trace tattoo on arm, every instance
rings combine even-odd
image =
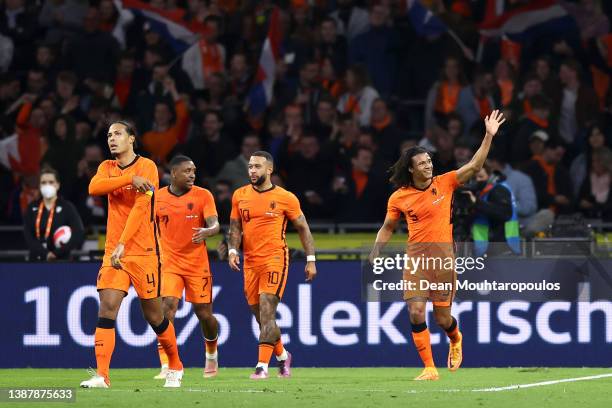
[[[211,228],[213,229],[215,234],[219,232],[220,228],[218,221],[218,217],[216,216],[210,216],[205,218],[206,226],[207,228]]]
[[[315,253],[314,240],[304,215],[300,215],[297,219],[293,221],[293,224],[296,229],[298,233],[303,247],[306,255],[314,255]]]
[[[239,249],[242,237],[242,228],[240,219],[230,219],[229,242],[229,248]]]

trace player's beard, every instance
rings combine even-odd
[[[251,184],[258,187],[262,185],[266,180],[266,175],[261,175],[255,182],[251,181]]]

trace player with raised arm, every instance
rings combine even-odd
[[[280,329],[276,323],[276,309],[283,295],[288,276],[289,252],[285,236],[285,231],[288,220],[292,222],[298,233],[307,257],[305,269],[306,281],[310,282],[315,278],[316,274],[314,241],[306,220],[300,209],[300,203],[294,194],[272,183],[270,178],[273,171],[273,158],[268,152],[258,151],[251,155],[248,165],[250,184],[237,189],[232,198],[228,259],[230,267],[236,271],[240,270],[240,260],[238,250],[242,241],[244,256],[244,292],[248,303],[260,327],[258,362],[254,373],[249,377],[256,380],[268,378],[268,365],[273,352],[279,363],[278,377],[287,378],[291,376],[291,354],[283,347]]]
[[[161,256],[158,241],[158,230],[155,218],[155,196],[159,181],[157,168],[154,162],[135,153],[136,134],[134,128],[124,120],[110,124],[107,141],[113,160],[107,160],[101,163],[89,186],[89,195],[108,195],[107,233],[103,261],[97,279],[97,285],[100,301],[95,338],[95,351],[97,370],[89,380],[81,382],[81,388],[110,388],[109,368],[115,344],[115,322],[123,299],[127,294],[130,284],[134,287],[139,298],[144,317],[154,330],[169,359],[169,369],[164,387],[180,387],[183,374],[183,366],[179,356],[174,326],[163,314],[160,286],[161,276]]]
[[[431,155],[424,148],[414,147],[407,150],[391,168],[392,175],[390,181],[399,188],[389,198],[386,217],[383,225],[378,232],[375,244],[370,256],[371,263],[380,255],[381,250],[391,237],[401,216],[404,215],[408,226],[408,256],[416,247],[417,256],[434,248],[433,253],[453,256],[452,251],[453,240],[451,218],[452,195],[455,189],[473,177],[483,166],[491,146],[492,141],[499,128],[505,121],[501,112],[496,110],[484,119],[486,132],[480,147],[469,162],[457,170],[433,177],[433,169]],[[428,299],[433,300],[435,321],[446,333],[450,341],[450,347],[447,362],[448,369],[453,372],[460,367],[462,360],[462,335],[458,328],[456,319],[451,315],[451,307],[455,291],[431,291],[405,290],[404,296],[409,312],[414,343],[425,366],[424,371],[414,380],[438,380],[439,376],[433,360],[430,341],[430,334],[426,324],[426,303]],[[430,279],[439,271],[419,270],[415,274],[422,279]],[[455,272],[451,269],[451,279],[454,284]],[[404,271],[404,279],[410,280],[411,276]]]
[[[171,171],[171,184],[159,190],[157,197],[157,218],[160,232],[163,261],[162,288],[161,292],[165,317],[173,323],[179,302],[185,290],[185,300],[191,303],[199,320],[205,344],[205,359],[204,378],[216,377],[218,369],[217,343],[218,323],[212,311],[212,276],[208,259],[206,239],[218,233],[220,228],[213,196],[209,190],[194,185],[196,171],[196,167],[189,157],[180,155],[173,157],[169,164]],[[168,369],[168,358],[162,346],[158,345],[162,369],[157,379],[165,379]]]

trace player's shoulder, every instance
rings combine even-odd
[[[248,195],[252,192],[253,188],[250,184],[246,184],[246,185],[240,187],[235,190],[233,194],[234,197],[243,197]]]
[[[168,186],[166,186],[159,189],[158,190],[156,194],[158,198],[164,197],[164,198],[169,196],[170,195]]]
[[[410,187],[399,187],[390,195],[389,200],[395,200],[400,199],[404,197],[409,193],[410,189]]]
[[[206,188],[193,185],[192,190],[195,196],[204,199],[214,199],[214,197],[211,191]]]
[[[445,173],[438,175],[434,177],[434,181],[439,182],[437,183],[451,184],[455,184],[457,181],[457,170],[452,170]]]
[[[281,197],[285,198],[289,200],[298,200],[297,196],[295,194],[288,190],[280,186],[276,185],[275,185],[273,190],[275,194]]]
[[[138,156],[138,157],[134,164],[138,167],[141,168],[153,168],[157,171],[157,166],[154,161],[148,158],[142,156]]]

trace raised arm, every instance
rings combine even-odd
[[[314,240],[308,224],[304,215],[301,215],[292,221],[293,224],[297,231],[304,250],[306,254],[307,260],[305,271],[306,277],[306,281],[312,281],[315,277],[317,273],[314,257],[315,253]]]
[[[471,179],[483,166],[489,152],[493,138],[496,134],[499,128],[506,120],[503,115],[499,110],[494,110],[490,115],[485,118],[486,133],[480,147],[469,162],[457,170],[457,180],[462,184]]]

